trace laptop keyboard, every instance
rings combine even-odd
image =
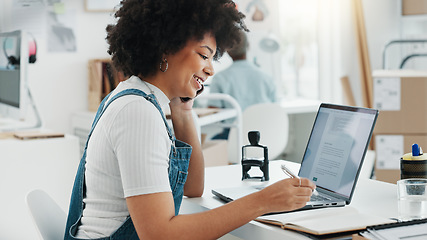
[[[331,200],[331,199],[324,196],[318,195],[312,195],[310,199],[310,201],[320,201]]]
[[[331,199],[325,196],[317,195],[313,195],[310,197],[310,201],[312,202],[321,201],[326,201],[331,200]],[[254,189],[261,190],[265,188],[265,186],[257,186],[253,188],[256,188]]]

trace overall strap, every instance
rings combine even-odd
[[[85,153],[87,148],[89,140],[92,134],[94,129],[100,118],[111,103],[118,98],[128,95],[137,95],[142,96],[147,100],[154,104],[161,114],[163,120],[167,129],[168,135],[171,141],[174,143],[176,139],[172,133],[172,131],[168,124],[165,116],[154,94],[150,94],[148,95],[144,92],[140,90],[136,89],[127,89],[120,92],[115,95],[108,102],[108,99],[111,93],[107,95],[101,103],[99,107],[95,117],[85,145]]]

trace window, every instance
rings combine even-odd
[[[280,0],[278,9],[279,11],[279,33],[281,44],[281,57],[280,61],[281,77],[281,83],[283,86],[285,96],[291,98],[300,97],[314,99],[319,99],[318,49],[317,38],[318,0],[301,0],[297,1],[287,0]]]

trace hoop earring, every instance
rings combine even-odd
[[[167,71],[168,67],[168,63],[165,57],[160,63],[160,71],[165,72]],[[165,65],[165,69],[163,71],[162,67],[164,61]]]

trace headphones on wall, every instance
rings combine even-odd
[[[33,39],[29,41],[29,47],[28,45],[29,55],[29,63],[35,63],[37,59],[37,45],[36,41],[34,37],[31,38]],[[11,55],[10,56],[7,54],[6,47],[6,39],[3,43],[3,51],[8,61],[8,64],[11,65],[15,66],[20,64],[20,58],[18,55],[18,57]]]

